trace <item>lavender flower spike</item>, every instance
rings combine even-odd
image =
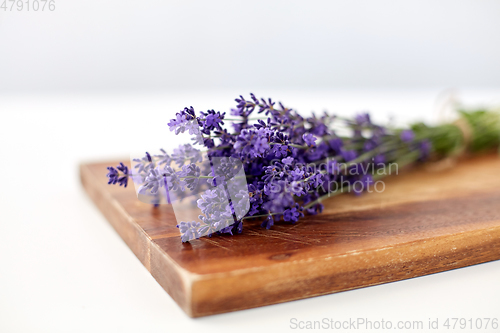
[[[108,176],[108,184],[114,184],[118,183],[120,187],[121,186],[127,187],[128,183],[129,174],[129,170],[127,166],[125,166],[121,161],[120,163],[116,168],[112,167],[107,167],[108,171],[107,178]]]

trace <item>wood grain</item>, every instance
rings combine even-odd
[[[81,180],[86,191],[111,224],[151,274],[189,316],[197,317],[278,303],[400,280],[485,262],[500,259],[500,160],[497,155],[486,155],[462,161],[452,169],[439,172],[431,172],[424,169],[409,170],[385,179],[386,189],[383,193],[365,194],[359,197],[347,194],[324,201],[326,209],[323,214],[306,218],[293,225],[278,222],[271,230],[261,229],[259,221],[246,222],[243,234],[235,236],[216,236],[181,244],[174,214],[170,206],[154,208],[137,200],[133,189],[106,185],[106,166],[117,164],[113,162],[80,165]]]

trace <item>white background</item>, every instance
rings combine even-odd
[[[240,88],[245,91],[261,88],[385,88],[411,88],[484,87],[500,85],[500,19],[500,2],[480,0],[355,1],[271,1],[267,0],[237,1],[84,0],[55,0],[56,10],[52,12],[0,11],[0,90],[41,90],[144,91],[174,89]]]
[[[376,120],[385,121],[392,115],[400,125],[416,120],[438,121],[440,106],[452,90],[467,105],[500,105],[500,21],[499,1],[321,2],[269,2],[74,1],[56,1],[56,12],[0,12],[0,171],[2,188],[0,195],[0,332],[95,332],[290,331],[290,319],[307,320],[366,318],[370,320],[423,320],[439,318],[441,325],[447,317],[500,317],[499,261],[425,277],[315,298],[198,319],[189,319],[148,273],[89,200],[79,184],[78,165],[82,162],[122,158],[131,152],[169,147],[166,122],[182,107],[192,105],[198,110],[214,109],[228,112],[236,95],[253,92],[263,97],[272,97],[304,113],[327,110],[345,115],[369,109]]]

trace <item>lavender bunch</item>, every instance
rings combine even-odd
[[[406,129],[389,128],[373,123],[368,113],[363,113],[348,119],[325,113],[305,118],[292,109],[270,99],[259,99],[252,94],[248,100],[241,96],[235,100],[237,104],[230,112],[231,118],[226,118],[226,114],[212,110],[197,113],[192,107],[183,109],[167,124],[174,134],[189,133],[192,137],[192,144],[181,145],[170,155],[165,151],[153,156],[148,153],[141,159],[135,159],[131,172],[123,163],[116,167],[108,167],[108,183],[126,186],[129,178],[141,184],[142,191],[154,196],[163,191],[169,204],[172,196],[182,199],[185,192],[204,193],[196,203],[202,213],[198,221],[179,222],[182,241],[188,241],[205,235],[242,233],[244,220],[255,218],[262,218],[262,227],[269,229],[276,223],[295,223],[307,214],[312,215],[322,212],[324,199],[346,192],[353,192],[356,196],[371,189],[381,190],[380,179],[395,172],[398,168],[408,164],[460,155],[467,151],[473,152],[498,147],[500,142],[500,118],[498,113],[485,110],[460,111],[460,122],[431,127],[419,122]],[[209,163],[203,163],[204,153],[208,157]],[[238,179],[244,178],[244,182],[234,182]],[[159,200],[150,202],[158,205]]]

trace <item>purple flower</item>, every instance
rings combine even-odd
[[[355,116],[355,121],[357,125],[364,126],[371,125],[371,121],[370,116],[368,113],[363,113]]]
[[[262,180],[265,182],[269,182],[274,180],[275,179],[279,179],[280,177],[280,173],[282,173],[281,167],[280,166],[275,164],[276,165],[272,165],[263,167],[264,169],[265,174],[262,176]]]
[[[284,157],[288,154],[288,146],[286,145],[278,144],[274,144],[272,147],[272,151],[276,156],[277,158]]]
[[[259,109],[258,113],[266,112],[264,113],[267,115],[273,113],[274,109],[275,102],[272,101],[270,97],[267,102],[263,97],[259,105]]]
[[[407,143],[413,141],[415,137],[415,135],[413,131],[409,130],[403,130],[400,135],[400,138],[402,141]]]
[[[265,128],[263,128],[256,130],[244,129],[241,134],[237,137],[236,142],[234,145],[235,152],[243,159],[248,158],[252,158],[261,157],[269,148],[269,129]]]
[[[213,110],[209,110],[205,113],[206,112],[200,112],[200,114],[205,118],[199,120],[203,129],[202,132],[206,134],[210,134],[210,131],[217,130],[221,131],[223,130],[221,126],[222,125],[224,125],[223,118],[224,120],[225,113],[216,112]]]
[[[319,171],[317,172],[311,176],[308,177],[308,185],[309,185],[314,189],[316,189],[324,183],[324,179],[323,174],[322,175]]]
[[[300,197],[306,194],[306,188],[308,184],[309,186],[308,182],[307,184],[302,181],[293,181],[288,185],[286,186],[285,191],[286,191],[292,194],[297,197]]]
[[[306,209],[307,213],[313,215],[314,215],[318,214],[322,212],[324,208],[323,204],[319,203],[317,203]],[[303,204],[306,205],[317,200],[319,197],[317,193],[309,193],[304,197],[304,201]]]
[[[312,134],[308,133],[309,134],[304,134],[302,137],[307,146],[313,147],[315,146],[315,142],[317,139]]]
[[[254,184],[249,184],[248,187],[248,192],[250,205],[250,209],[247,215],[250,216],[257,214],[260,210],[260,208],[263,202],[263,193],[262,189],[258,189]]]
[[[145,179],[144,183],[139,191],[144,190],[144,191],[148,191],[152,194],[157,194],[159,189],[159,188],[163,186],[163,176],[161,171],[163,171],[158,168],[154,168],[156,169],[151,169]]]
[[[168,155],[164,149],[160,149],[160,150],[162,154],[155,155],[155,157],[159,159],[158,164],[161,165],[166,164],[164,165],[169,166],[172,160],[169,154]],[[151,157],[149,156],[149,159],[151,163]],[[147,152],[146,154],[149,155],[149,154]]]
[[[182,166],[182,170],[178,173],[179,178],[184,178],[184,181],[186,185],[189,189],[193,191],[197,188],[199,181],[201,173],[200,167],[193,163],[190,164]]]
[[[328,128],[325,124],[325,122],[332,118],[331,117],[325,113],[321,118],[317,118],[315,114],[313,112],[313,117],[307,119],[307,121],[310,125],[310,133],[314,134],[314,135],[322,137],[328,134]]]
[[[303,168],[297,167],[295,169],[290,172],[291,180],[295,181],[304,179],[305,177],[305,172]]]
[[[157,194],[160,188],[165,187],[165,182],[168,186],[168,190],[180,191],[185,192],[186,182],[180,178],[179,173],[175,171],[170,167],[168,166],[164,168],[158,167],[150,170],[143,183],[141,187],[140,191],[149,191],[152,195]]]
[[[108,184],[113,184],[119,183],[119,186],[122,186],[127,187],[128,183],[129,171],[127,166],[125,166],[121,161],[120,163],[116,168],[112,167],[107,167],[108,171],[107,178],[108,176]]]
[[[343,158],[346,162],[349,162],[357,158],[357,155],[355,151],[353,150],[349,150],[345,151],[342,151],[341,154]]]
[[[335,160],[328,160],[326,164],[326,173],[329,174],[334,174],[336,175],[340,171],[339,168],[338,162]]]
[[[138,163],[134,166],[134,169],[138,169],[135,171],[140,174],[141,173],[148,173],[150,169],[154,168],[154,164],[151,155],[147,152],[146,152],[144,157],[140,159],[133,159],[133,163],[134,162]]]
[[[293,223],[297,222],[299,218],[304,216],[304,214],[302,212],[302,208],[300,208],[298,204],[295,204],[294,206],[289,209],[287,209],[285,210],[283,215],[284,221],[289,221]]]
[[[267,123],[260,119],[257,120],[258,123],[253,125],[255,126],[254,127],[258,129],[263,128],[270,128],[274,123],[271,122],[271,118],[267,118]]]
[[[249,195],[248,191],[241,189],[232,199],[231,203],[233,206],[234,211],[237,218],[243,217],[249,210],[250,208],[250,204]]]
[[[211,171],[211,175],[222,180],[227,179],[227,180],[231,179],[237,175],[240,171],[242,167],[242,163],[238,159],[234,158],[224,157],[219,157],[213,158],[211,160],[212,165],[210,171]],[[217,186],[223,183],[218,181],[217,184],[212,185]]]
[[[308,149],[305,153],[305,155],[309,161],[314,161],[312,162],[326,158],[328,155],[329,150],[329,146],[325,142],[321,142],[319,145],[314,148],[310,149]]]
[[[231,114],[237,116],[247,117],[253,112],[255,108],[259,103],[258,99],[251,93],[250,95],[252,100],[251,101],[247,101],[244,97],[240,95],[240,97],[234,100],[238,103],[236,108],[235,109],[231,109]]]
[[[428,140],[424,140],[419,143],[418,148],[420,151],[420,159],[422,160],[426,160],[429,156],[432,149],[432,145],[430,141]]]
[[[191,162],[189,163],[194,163],[201,162],[203,158],[201,154],[201,151],[193,147],[189,144],[183,144],[185,145],[181,145],[177,148],[176,148],[171,156],[172,160],[176,162],[179,166],[180,168],[187,161]]]
[[[374,142],[376,141],[370,139],[370,140],[365,141],[364,146],[363,144],[363,149],[366,151],[370,151],[374,149],[378,146],[377,142]]]
[[[384,155],[380,154],[374,157],[373,162],[375,165],[375,167],[380,167],[379,163],[380,164],[385,164],[386,160],[386,157]]]
[[[342,147],[343,147],[343,143],[342,139],[338,138],[334,139],[328,141],[329,145],[334,152],[336,153],[340,152]]]
[[[324,209],[324,205],[320,203],[316,204],[307,209],[306,210],[308,214],[312,215],[316,215],[322,213],[323,209]]]
[[[274,220],[273,216],[270,215],[262,222],[261,227],[265,227],[266,229],[270,229],[274,224]]]
[[[289,207],[295,203],[294,196],[290,184],[283,180],[279,180],[264,184],[265,201],[263,202],[262,207],[265,210],[278,213],[283,211],[285,207]]]
[[[181,223],[176,226],[178,227],[181,233],[181,238],[182,242],[187,242],[191,240],[200,238],[200,234],[199,229],[201,224],[202,223],[193,221],[194,222],[179,222]]]
[[[205,191],[197,201],[197,205],[201,210],[201,212],[207,216],[212,218],[216,217],[220,221],[222,222],[226,220],[233,220],[231,208],[225,192],[223,186],[218,186],[211,190],[209,189]]]
[[[221,228],[219,231],[219,233],[224,234],[222,233],[227,233],[231,235],[232,237],[233,235],[233,226],[228,226]]]
[[[175,134],[183,133],[187,128],[189,134],[193,135],[197,133],[198,129],[198,124],[195,112],[192,106],[189,108],[185,108],[176,114],[176,119],[171,119],[168,125],[171,131],[175,131]]]
[[[282,163],[284,163],[286,165],[291,165],[294,160],[293,157],[289,157],[282,159]]]
[[[241,234],[243,230],[243,225],[241,219],[239,222],[235,224],[237,233]]]

